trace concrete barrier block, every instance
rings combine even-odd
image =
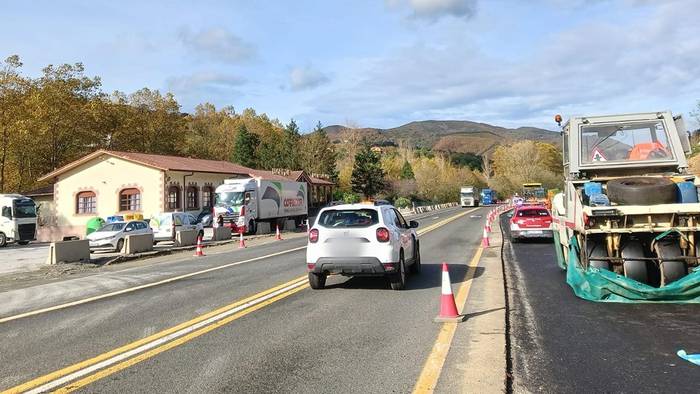
[[[130,255],[134,254],[153,250],[153,246],[154,238],[153,234],[134,234],[130,235],[127,235],[125,239],[124,254]]]
[[[83,262],[90,262],[90,257],[89,240],[73,240],[69,241],[54,242],[50,244],[49,252],[49,256],[47,260],[48,264]]]
[[[198,230],[181,230],[176,232],[176,244],[179,246],[188,246],[196,244],[197,240]]]
[[[295,220],[289,219],[291,220],[286,220],[285,222],[282,230],[288,231],[292,231],[296,230],[296,225]]]
[[[226,240],[230,240],[232,237],[232,233],[231,228],[227,227],[216,227],[214,228],[213,229],[213,238],[211,238],[215,241]]]
[[[256,234],[260,235],[267,234],[271,233],[271,224],[268,222],[259,222],[258,221],[257,226]]]

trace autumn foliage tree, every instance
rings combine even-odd
[[[492,158],[493,175],[488,185],[503,195],[507,196],[521,191],[523,183],[537,182],[542,183],[545,188],[560,188],[563,181],[563,169],[561,152],[553,145],[548,143],[529,141],[521,141],[510,145],[497,147]]]

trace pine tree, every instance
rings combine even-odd
[[[249,132],[244,123],[238,126],[231,158],[232,162],[248,167],[254,168],[258,162],[255,154],[259,141],[258,137],[254,134]]]
[[[284,133],[284,137],[282,149],[283,159],[286,164],[286,168],[293,170],[300,168],[300,158],[299,147],[300,135],[299,128],[294,119],[291,119],[289,123],[285,126]]]
[[[411,180],[415,179],[414,173],[412,167],[408,161],[409,160],[405,160],[401,171],[400,178],[403,180]]]
[[[373,152],[368,144],[364,144],[362,148],[356,153],[351,179],[352,189],[354,192],[361,193],[368,198],[374,197],[378,193],[383,190],[385,185],[384,176],[385,175],[381,165],[379,156]]]

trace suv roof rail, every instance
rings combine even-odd
[[[375,206],[386,205],[391,205],[391,203],[389,201],[385,200],[375,200],[374,203]]]

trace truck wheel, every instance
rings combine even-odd
[[[660,266],[661,280],[661,287],[665,286],[687,275],[687,264],[683,261],[672,260],[674,261],[665,261],[661,262]]]
[[[309,284],[312,289],[324,289],[327,276],[328,275],[322,274],[318,274],[310,272],[308,275]]]
[[[398,266],[398,272],[390,276],[390,285],[393,290],[401,290],[405,289],[406,281],[406,272],[404,259],[403,252],[401,252],[400,259]]]
[[[677,186],[673,181],[667,178],[649,177],[632,177],[628,178],[614,179],[607,183],[607,194],[610,201],[620,204],[627,205],[647,205],[675,203],[677,198]]]
[[[625,276],[629,278],[645,284],[648,283],[648,274],[646,261],[642,260],[633,260],[636,258],[645,258],[643,248],[640,242],[636,241],[630,241],[621,249],[621,256],[623,259],[623,271]]]
[[[1,232],[0,233],[0,247],[2,247],[6,246],[7,242],[7,239],[5,234]]]
[[[604,258],[608,257],[607,248],[603,243],[593,243],[588,246],[588,258]],[[601,269],[611,270],[610,261],[604,260],[589,260],[589,267],[593,267]]]

